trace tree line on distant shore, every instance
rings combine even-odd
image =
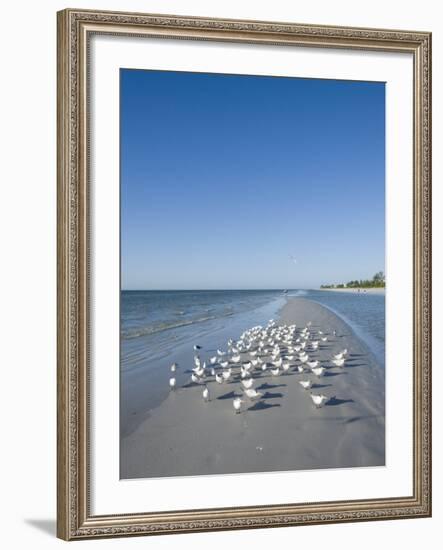
[[[374,275],[372,279],[362,280],[352,280],[346,283],[321,285],[320,288],[326,289],[331,288],[385,288],[385,276],[383,271],[379,271]]]

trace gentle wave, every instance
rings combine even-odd
[[[290,296],[305,296],[309,293],[305,290],[298,290],[294,292],[292,292],[291,291]]]
[[[209,316],[186,321],[165,323],[158,325],[153,325],[121,331],[121,338],[128,340],[162,332],[186,326],[202,323],[222,317],[228,317],[233,315],[233,313],[228,313],[218,316]]]

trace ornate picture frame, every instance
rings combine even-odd
[[[431,515],[431,33],[421,32],[320,26],[245,20],[241,21],[182,16],[108,12],[68,9],[58,13],[58,164],[57,168],[58,190],[58,416],[58,501],[57,510],[58,536],[66,540],[137,535],[147,535],[392,519],[427,517]],[[140,512],[132,514],[95,515],[91,513],[90,468],[90,334],[91,316],[89,268],[91,251],[89,242],[91,217],[90,205],[89,126],[89,46],[91,37],[98,34],[190,40],[390,52],[404,52],[412,55],[414,66],[413,97],[413,240],[410,244],[413,250],[413,393],[413,495],[403,497],[305,503],[284,503],[280,505],[218,508],[177,511]]]

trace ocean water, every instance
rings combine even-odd
[[[330,309],[343,319],[354,331],[359,338],[364,341],[375,356],[381,366],[385,367],[385,294],[365,293],[351,293],[329,290],[331,291],[306,290],[308,291],[296,291],[297,295],[303,294],[305,298],[315,301]],[[292,292],[287,295],[291,296]]]
[[[285,296],[301,296],[315,301],[329,308],[343,318],[366,343],[380,361],[384,365],[385,339],[385,294],[355,293],[345,293],[330,291],[304,290],[291,290],[286,295],[280,290],[217,290],[213,291],[123,291],[121,295],[121,367],[123,371],[142,365],[170,354],[171,342],[177,347],[186,342],[199,340],[228,327],[232,327],[232,338],[251,326],[267,322],[268,318],[276,315],[285,302]]]
[[[172,341],[174,349],[186,342],[193,341],[197,342],[203,338],[228,326],[232,328],[232,337],[239,337],[233,329],[242,331],[250,327],[249,323],[257,324],[267,322],[269,315],[275,315],[285,302],[283,295],[281,290],[216,290],[212,291],[121,291],[121,367],[123,371],[170,354]]]

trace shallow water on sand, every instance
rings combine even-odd
[[[264,314],[275,314],[284,302],[281,290],[217,290],[213,291],[123,291],[121,297],[121,367],[123,371],[134,368],[152,360],[161,358],[171,353],[171,342],[175,348],[185,342],[194,342],[226,325],[236,325],[248,322],[255,324],[267,321]],[[250,327],[245,326],[243,330]]]
[[[123,435],[130,433],[144,418],[149,411],[161,404],[169,393],[170,366],[174,361],[180,365],[175,375],[178,386],[188,383],[193,365],[194,343],[202,346],[202,360],[215,355],[217,348],[226,350],[226,344],[229,338],[236,339],[244,331],[258,324],[266,324],[269,319],[277,317],[278,311],[285,305],[286,300],[281,291],[228,291],[223,295],[221,291],[210,293],[205,291],[184,294],[175,292],[165,297],[168,305],[160,306],[164,308],[164,319],[169,320],[168,324],[175,325],[173,317],[168,317],[174,307],[179,311],[183,311],[184,303],[194,301],[186,317],[192,322],[155,331],[150,330],[150,322],[156,327],[157,320],[150,320],[160,316],[158,312],[149,312],[162,297],[146,293],[142,296],[122,296],[122,332],[132,326],[123,315],[131,316],[130,322],[134,321],[134,310],[138,312],[139,329],[145,325],[139,336],[121,337],[121,392],[120,409],[121,431]],[[208,306],[212,306],[212,317],[206,320]],[[233,308],[229,315],[225,313],[227,308]],[[124,300],[131,302],[125,308]],[[146,310],[146,314],[143,322],[143,314]]]
[[[327,307],[341,317],[368,346],[377,359],[381,366],[385,366],[385,294],[357,293],[344,293],[337,291],[327,291],[308,290],[302,291],[289,292],[287,296],[296,295],[303,295],[303,297],[317,302]]]

